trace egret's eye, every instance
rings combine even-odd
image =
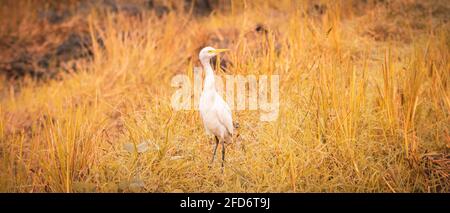
[[[208,53],[211,54],[213,53],[213,50],[208,50]]]

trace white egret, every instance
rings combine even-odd
[[[207,134],[215,136],[215,145],[211,161],[211,165],[214,161],[219,141],[222,143],[222,170],[224,166],[225,156],[225,142],[231,142],[233,131],[233,124],[231,111],[228,105],[220,95],[216,92],[214,72],[210,62],[211,58],[222,52],[228,51],[225,49],[215,49],[211,47],[204,47],[199,54],[199,58],[206,74],[205,77],[203,90],[200,97],[199,108],[201,117]]]

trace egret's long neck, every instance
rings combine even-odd
[[[211,65],[209,60],[207,59],[203,59],[202,61],[201,59],[201,64],[202,64],[206,73],[204,83],[204,90],[214,90],[215,92],[215,81],[213,69]]]

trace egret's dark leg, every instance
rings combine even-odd
[[[210,164],[212,164],[214,161],[217,149],[219,142],[219,138],[218,140],[217,136],[215,136],[215,140],[216,142],[215,147],[213,153],[212,159]]]
[[[225,157],[225,144],[223,140],[222,142],[222,172],[223,172]]]

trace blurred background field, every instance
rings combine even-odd
[[[0,191],[5,192],[450,192],[450,156],[450,0],[375,0],[309,1],[159,0],[37,1],[0,0]],[[193,78],[193,68],[199,65],[197,54],[203,46],[232,49],[222,57],[220,75],[280,75],[280,110],[278,119],[273,122],[260,122],[258,111],[233,111],[233,117],[239,124],[238,134],[227,150],[227,161],[223,175],[218,160],[212,168],[208,168],[213,146],[212,138],[206,136],[197,111],[173,111],[169,101],[176,88],[171,88],[171,78],[180,73]]]

